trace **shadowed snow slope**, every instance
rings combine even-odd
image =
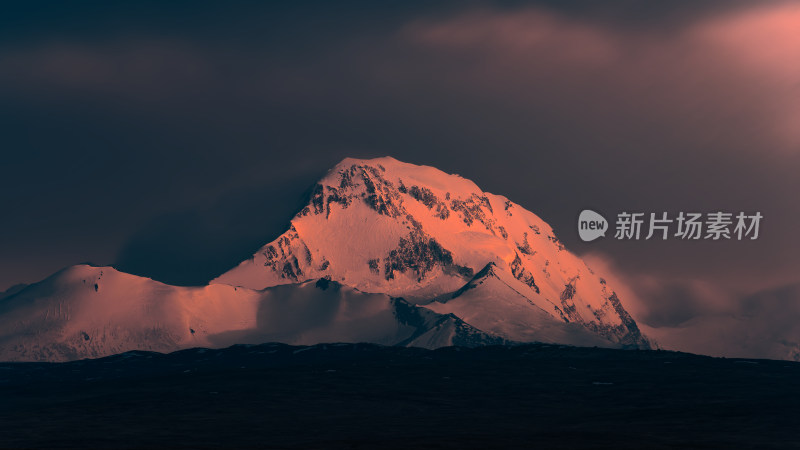
[[[148,279],[119,272],[111,268],[80,265],[68,268],[0,302],[0,360],[59,361],[104,356],[132,350],[151,350],[165,352],[194,347],[223,347],[235,344],[252,344],[275,341],[296,344],[313,344],[321,342],[370,342],[388,345],[407,345],[431,348],[453,345],[501,344],[502,340],[482,333],[453,316],[440,314],[382,294],[370,294],[326,280],[276,287],[259,291],[222,285],[199,287],[174,287]]]

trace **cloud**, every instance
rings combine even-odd
[[[22,94],[42,100],[67,95],[84,96],[88,95],[105,97],[106,101],[149,102],[161,101],[178,96],[184,96],[199,84],[206,84],[213,70],[204,55],[184,42],[147,38],[126,38],[119,40],[89,44],[78,41],[51,41],[30,47],[0,50],[0,79],[2,86],[0,93],[7,95]]]
[[[800,131],[796,125],[800,119],[800,70],[795,62],[800,50],[800,36],[797,32],[797,25],[800,21],[800,5],[792,2],[769,7],[756,8],[727,15],[697,26],[692,33],[693,39],[703,44],[707,53],[722,54],[736,72],[743,73],[750,85],[746,92],[754,92],[758,102],[764,102],[762,112],[765,125],[784,143],[786,148],[796,152],[800,150]]]
[[[703,126],[706,132],[724,132],[729,126],[743,126],[755,133],[778,133],[783,138],[789,131],[782,124],[776,131],[774,124],[796,123],[798,103],[791,100],[799,94],[800,70],[792,61],[800,49],[800,42],[796,30],[800,9],[796,4],[768,4],[762,8],[738,9],[668,30],[624,27],[613,28],[601,23],[580,20],[537,8],[510,10],[476,9],[444,19],[421,19],[410,24],[400,33],[400,38],[418,46],[419,51],[438,55],[441,68],[451,76],[443,77],[451,87],[473,87],[472,93],[506,102],[547,102],[549,106],[567,108],[569,113],[591,115],[596,127],[621,126],[613,120],[624,113],[636,124],[635,112],[642,113],[647,120],[670,119],[669,127],[691,131],[694,126]],[[800,143],[797,139],[773,144],[785,147]],[[776,148],[760,148],[759,151],[772,151]],[[580,105],[583,112],[574,110]]]
[[[655,276],[640,276],[624,274],[605,256],[598,254],[585,255],[586,264],[607,279],[646,335],[654,340],[660,348],[714,356],[800,360],[800,282],[749,292],[707,282],[701,279],[666,279]]]
[[[418,19],[401,30],[396,39],[415,51],[413,57],[395,58],[396,64],[384,65],[376,76],[391,79],[404,78],[405,84],[395,83],[402,94],[425,92],[429,101],[426,110],[472,136],[481,133],[492,137],[479,141],[492,149],[480,163],[491,168],[495,154],[513,158],[515,167],[502,166],[507,181],[489,180],[514,198],[544,216],[578,253],[601,248],[627,270],[657,272],[669,276],[687,277],[702,274],[708,281],[755,285],[785,283],[794,279],[800,262],[785,246],[800,225],[800,212],[783,193],[800,191],[800,181],[790,173],[800,169],[800,144],[791,135],[797,114],[800,67],[790,63],[800,49],[790,26],[797,14],[797,5],[778,3],[713,13],[668,28],[624,26],[611,27],[603,21],[587,20],[541,8],[474,9],[445,17]],[[591,205],[610,212],[634,208],[642,211],[729,210],[764,211],[765,231],[758,243],[722,245],[669,243],[583,244],[574,238],[572,214],[563,214],[566,209],[578,210]],[[761,261],[759,270],[753,270],[753,260]]]

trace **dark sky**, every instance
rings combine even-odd
[[[90,260],[174,284],[201,284],[232,266],[283,231],[310,185],[341,158],[390,155],[408,162],[431,165],[470,178],[487,191],[505,195],[549,221],[569,249],[607,265],[635,289],[652,299],[689,298],[689,306],[652,313],[651,322],[677,323],[696,312],[706,290],[746,295],[800,281],[800,209],[795,198],[800,188],[800,6],[786,2],[651,2],[647,1],[509,2],[252,2],[31,2],[5,3],[0,18],[0,135],[3,151],[0,181],[0,290],[20,282],[34,282],[67,265]],[[620,211],[760,211],[764,216],[761,239],[750,242],[579,242],[574,220],[585,206],[613,215]]]

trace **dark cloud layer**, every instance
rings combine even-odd
[[[195,285],[215,277],[252,255],[254,251],[288,229],[290,218],[307,203],[310,197],[310,187],[304,182],[310,175],[305,175],[279,183],[249,188],[227,194],[212,202],[183,210],[170,211],[154,219],[141,229],[137,230],[125,244],[117,257],[115,267],[126,272],[149,276],[159,274],[158,278],[167,283],[179,285]],[[312,174],[321,177],[322,173]]]
[[[711,313],[711,306],[797,281],[800,262],[794,237],[800,218],[793,196],[800,188],[800,105],[800,69],[792,62],[800,50],[796,29],[800,8],[789,2],[448,2],[422,6],[405,2],[259,2],[224,5],[217,2],[151,2],[21,3],[0,17],[0,131],[4,150],[0,194],[4,220],[0,222],[0,288],[37,280],[65,265],[89,260],[178,284],[202,284],[275,236],[291,217],[304,190],[341,158],[391,155],[407,162],[430,165],[471,178],[483,189],[505,195],[544,217],[573,252],[599,254],[639,293],[642,319],[653,327],[675,326]],[[762,238],[752,242],[579,242],[573,222],[584,206],[613,215],[620,211],[762,211]]]

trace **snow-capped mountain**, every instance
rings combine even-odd
[[[344,159],[315,186],[308,204],[293,219],[289,230],[259,250],[253,257],[203,287],[175,287],[107,267],[71,266],[41,282],[7,291],[0,296],[0,360],[72,360],[138,350],[171,351],[186,348],[274,342],[309,344],[328,342],[365,342],[433,348],[452,345],[478,345],[536,341],[574,345],[644,347],[651,346],[612,289],[560,243],[549,226],[532,213],[503,197],[483,192],[472,181],[430,167],[407,164],[388,157],[369,160]]]
[[[67,268],[42,281],[0,301],[0,360],[59,361],[105,356],[133,350],[148,350],[166,352],[195,347],[224,347],[236,344],[254,344],[273,342],[308,345],[324,342],[369,342],[387,345],[405,345],[432,348],[454,345],[502,344],[504,340],[478,330],[452,315],[438,313],[383,294],[370,294],[324,279],[287,286],[279,286],[258,291],[218,284],[201,287],[177,287],[117,271],[112,268],[79,265]]]
[[[483,192],[471,181],[431,167],[412,165],[387,157],[368,160],[344,159],[315,186],[309,203],[293,218],[290,229],[233,269],[211,282],[257,289],[325,277],[366,292],[378,292],[401,297],[441,313],[469,314],[474,326],[515,342],[535,340],[575,342],[567,331],[576,325],[609,343],[646,347],[650,345],[608,284],[561,244],[548,225],[534,214],[502,196]],[[452,301],[428,303],[428,300],[463,290],[469,282],[481,286],[466,297],[457,295]],[[477,281],[472,278],[489,265],[487,278]],[[560,329],[555,335],[544,330]]]

